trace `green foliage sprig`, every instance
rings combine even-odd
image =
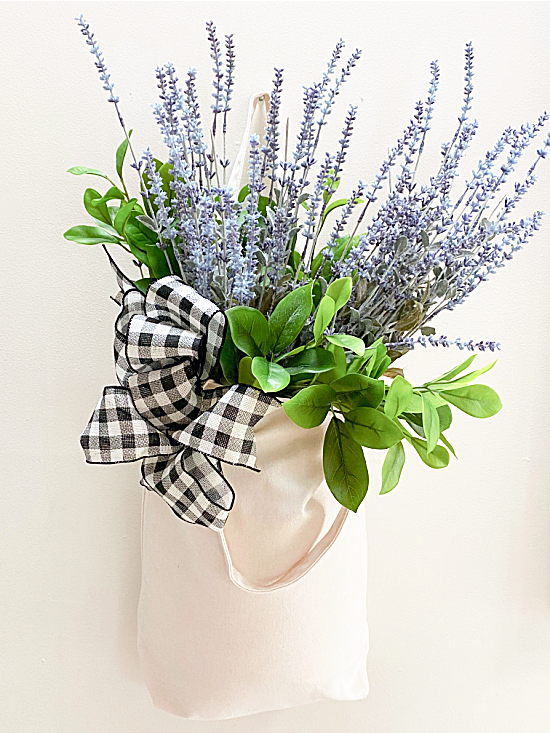
[[[280,301],[269,318],[254,308],[239,305],[226,311],[230,329],[220,358],[224,383],[245,383],[282,397],[284,413],[298,426],[309,429],[320,426],[331,415],[324,439],[323,462],[325,478],[332,493],[342,505],[356,512],[368,490],[369,474],[363,448],[388,451],[383,464],[381,494],[387,493],[397,486],[405,461],[404,443],[408,443],[426,465],[434,469],[447,467],[450,453],[457,457],[445,434],[452,422],[451,405],[474,417],[485,418],[496,414],[502,407],[498,394],[490,387],[471,383],[494,366],[495,361],[478,370],[463,374],[474,359],[474,354],[446,374],[415,387],[398,373],[388,385],[383,378],[392,361],[381,338],[367,348],[361,339],[331,330],[337,313],[349,301],[352,285],[351,278],[340,278],[329,285],[324,295],[315,306],[310,283],[294,290]],[[309,323],[312,338],[306,343],[287,351]]]

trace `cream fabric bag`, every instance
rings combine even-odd
[[[223,472],[235,491],[235,502],[222,533],[181,521],[157,493],[144,490],[142,517],[142,582],[138,612],[138,647],[144,679],[156,707],[188,719],[212,720],[233,718],[268,710],[287,708],[324,699],[353,700],[363,699],[369,690],[366,672],[368,633],[366,621],[366,583],[367,561],[366,527],[363,511],[351,515],[336,502],[323,479],[322,445],[327,423],[311,431],[298,428],[279,407],[271,409],[254,427],[258,472],[224,463]],[[238,192],[245,182],[250,133],[262,137],[269,106],[269,93],[252,96],[245,132],[228,185]]]
[[[322,443],[326,425],[308,431],[293,425],[281,408],[274,408],[255,427],[259,473],[240,467],[224,465],[224,472],[235,490],[235,503],[222,533],[180,521],[158,495],[145,491],[142,527],[142,583],[138,615],[138,646],[144,678],[155,706],[184,718],[208,720],[233,718],[267,710],[286,708],[325,699],[358,701],[368,694],[366,667],[368,636],[366,620],[366,585],[367,553],[365,519],[361,510],[355,516],[339,506],[322,478]]]

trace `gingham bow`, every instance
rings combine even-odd
[[[226,320],[223,312],[176,276],[166,276],[151,284],[145,296],[123,275],[110,257],[121,291],[116,299],[122,309],[115,323],[114,353],[117,377],[121,386],[108,386],[81,437],[81,443],[88,463],[118,463],[143,459],[141,485],[157,492],[180,518],[218,530],[223,528],[234,500],[233,490],[223,475],[220,461],[255,469],[256,459],[253,426],[272,408],[281,403],[247,384],[204,390],[203,383],[212,376],[224,339]]]

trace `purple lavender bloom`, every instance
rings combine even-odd
[[[225,92],[224,98],[225,102],[223,111],[224,115],[223,124],[223,133],[226,133],[227,123],[227,113],[231,110],[230,103],[232,95],[232,89],[234,85],[235,61],[235,48],[233,40],[233,34],[225,35],[226,59],[226,69]]]
[[[279,115],[283,78],[283,69],[274,68],[275,76],[273,83],[273,89],[270,96],[270,108],[268,113],[266,122],[265,139],[266,143],[262,150],[264,157],[262,169],[262,175],[265,175],[268,168],[271,170],[270,177],[272,184],[270,190],[270,199],[273,188],[273,184],[277,179],[275,173],[277,163],[279,148],[279,133],[278,129],[279,125]]]
[[[309,269],[305,262],[307,252],[309,243],[314,240],[316,227],[318,221],[322,216],[320,209],[323,204],[323,195],[329,190],[331,183],[331,174],[333,159],[328,152],[318,174],[313,193],[308,202],[309,205],[305,221],[302,228],[302,233],[305,240],[304,250],[302,254],[303,264],[303,271],[307,273]],[[314,246],[311,245],[309,255],[310,262],[312,261]]]
[[[353,132],[353,125],[357,118],[357,106],[350,105],[345,120],[344,127],[342,131],[342,136],[339,141],[340,147],[335,157],[335,164],[334,169],[331,175],[331,183],[335,183],[338,178],[346,158],[346,154],[350,144],[350,139]]]
[[[214,136],[216,132],[216,122],[217,114],[224,112],[227,105],[225,97],[225,88],[223,82],[224,75],[222,57],[219,41],[216,34],[216,27],[212,21],[208,21],[206,24],[211,51],[210,56],[214,62],[214,66],[212,70],[214,73],[214,78],[213,83],[214,91],[212,95],[214,102],[211,106],[214,116],[212,130]]]
[[[431,335],[429,336],[421,335],[417,337],[407,337],[397,342],[390,342],[385,344],[386,348],[393,349],[407,348],[412,349],[418,344],[424,347],[430,346],[437,347],[441,346],[445,348],[456,345],[459,349],[473,351],[477,350],[482,352],[487,350],[493,352],[501,349],[501,342],[489,341],[480,341],[475,344],[473,340],[465,341],[460,338],[449,340],[447,336],[441,336],[437,338]]]
[[[214,203],[210,195],[205,192],[200,197],[198,203],[198,221],[200,233],[200,256],[197,264],[196,283],[196,288],[198,292],[206,298],[210,298],[210,286],[214,270],[216,255],[216,224],[214,216]]]
[[[261,177],[261,157],[259,135],[251,135],[250,140],[249,169],[249,192],[246,202],[245,224],[246,232],[246,242],[244,246],[244,257],[241,272],[234,271],[233,294],[240,304],[248,304],[254,296],[254,290],[257,259],[255,255],[258,251],[259,232],[258,221],[260,215],[258,208],[259,195],[263,188]]]
[[[303,165],[309,167],[308,162],[309,153],[313,146],[315,137],[314,134],[314,117],[321,98],[322,90],[321,84],[315,84],[310,87],[304,87],[304,111],[302,120],[300,126],[300,132],[297,138],[297,144],[293,155],[295,168],[301,160]]]
[[[341,72],[340,76],[336,80],[334,86],[325,92],[324,90],[332,73],[334,73],[336,62],[340,57],[344,44],[340,41],[333,53],[333,56],[326,72],[323,77],[323,81],[321,84],[322,96],[319,102],[321,115],[317,122],[318,126],[314,149],[316,149],[320,136],[322,127],[326,124],[326,117],[330,114],[336,98],[340,91],[342,85],[351,74],[351,70],[355,67],[362,53],[361,49],[356,49]]]
[[[119,98],[113,94],[114,85],[110,80],[110,76],[102,54],[93,33],[89,29],[89,25],[85,20],[82,14],[74,19],[77,21],[82,33],[86,40],[86,44],[91,47],[90,51],[95,57],[95,65],[98,70],[100,79],[103,83],[103,88],[109,92],[109,102],[116,104],[119,102]]]
[[[168,197],[162,186],[162,181],[156,169],[152,154],[149,148],[143,154],[142,159],[145,164],[145,168],[148,179],[148,197],[153,199],[153,202],[157,208],[157,212],[153,212],[153,218],[156,224],[156,228],[158,236],[158,245],[161,249],[165,250],[169,244],[175,245],[177,236],[177,232],[173,226],[174,221],[174,217],[170,215],[165,203]]]
[[[286,262],[286,248],[292,223],[292,219],[288,214],[286,208],[281,206],[275,208],[269,234],[266,238],[265,243],[265,250],[269,255],[268,274],[276,289],[279,280],[284,273]]]
[[[198,100],[196,90],[196,82],[197,70],[194,68],[190,68],[187,73],[184,96],[186,109],[184,120],[194,164],[199,167],[205,165],[204,158],[204,154],[207,148],[203,141],[203,134]]]
[[[440,72],[439,66],[437,60],[431,62],[430,66],[431,72],[431,79],[426,102],[425,111],[422,128],[422,138],[418,153],[419,159],[424,149],[426,134],[430,128],[429,124],[433,114],[433,110],[435,102],[437,89],[439,84]]]

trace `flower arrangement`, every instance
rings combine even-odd
[[[83,203],[94,224],[71,227],[63,236],[81,244],[118,245],[132,254],[141,276],[131,279],[143,294],[157,281],[174,276],[224,312],[228,326],[213,377],[218,386],[247,385],[280,399],[289,418],[305,430],[320,425],[331,415],[324,441],[324,473],[330,490],[341,504],[356,512],[370,483],[363,447],[387,451],[383,466],[381,494],[391,491],[399,481],[405,461],[404,442],[431,468],[444,468],[454,451],[447,437],[453,407],[480,419],[498,413],[502,402],[492,388],[474,382],[496,362],[467,373],[475,354],[439,377],[414,387],[393,363],[417,344],[494,352],[501,344],[437,337],[432,322],[441,311],[459,306],[483,282],[514,255],[541,226],[542,211],[513,222],[509,217],[536,179],[535,167],[548,153],[550,135],[544,140],[526,176],[495,203],[521,157],[549,119],[547,113],[515,130],[508,126],[452,200],[451,191],[461,161],[478,127],[469,117],[473,95],[473,44],[466,44],[464,100],[452,140],[442,145],[440,168],[422,186],[415,177],[432,118],[440,74],[438,63],[432,62],[427,98],[417,103],[411,120],[369,186],[360,180],[347,198],[336,198],[358,110],[349,106],[336,153],[320,156],[320,138],[343,84],[361,59],[358,49],[341,65],[344,43],[338,41],[320,81],[304,88],[303,115],[294,145],[279,120],[284,70],[275,68],[264,139],[250,136],[247,185],[239,192],[229,189],[226,135],[235,79],[235,50],[232,34],[225,37],[224,52],[213,23],[206,23],[214,74],[210,121],[201,115],[196,88],[197,71],[191,67],[181,83],[171,62],[156,70],[160,101],[152,107],[168,152],[163,161],[148,149],[137,159],[102,52],[82,15],[77,20],[125,134],[116,156],[117,183],[98,170],[78,166],[69,170],[74,175],[90,174],[107,180],[110,186],[104,194],[88,187]],[[122,170],[129,154],[140,195],[131,195]]]

